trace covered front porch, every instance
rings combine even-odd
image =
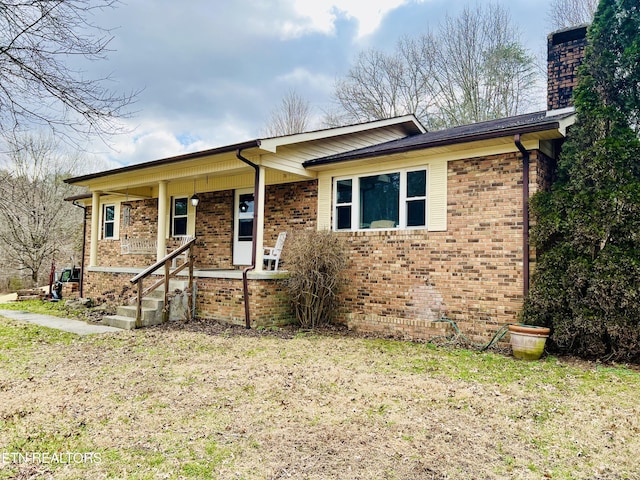
[[[274,246],[282,220],[273,218],[275,224],[265,217],[265,204],[270,201],[269,211],[277,211],[283,207],[275,204],[278,198],[267,199],[267,186],[274,187],[310,180],[314,175],[301,168],[272,161],[264,153],[259,154],[247,146],[231,151],[218,152],[182,159],[179,169],[167,170],[167,166],[159,165],[135,172],[122,171],[101,182],[91,182],[90,220],[87,271],[102,266],[146,266],[162,258],[186,236],[197,237],[196,267],[205,270],[232,270],[250,267],[260,272],[263,268],[260,256],[265,246]]]
[[[279,325],[291,321],[288,303],[284,297],[281,283],[286,274],[281,270],[268,270],[262,260],[265,247],[274,247],[280,234],[300,228],[316,228],[317,195],[316,180],[270,162],[261,155],[253,155],[249,161],[242,148],[237,150],[183,160],[179,171],[166,172],[164,168],[155,167],[144,174],[120,172],[102,186],[93,184],[90,204],[86,205],[88,230],[85,240],[84,296],[100,297],[113,302],[128,302],[134,297],[136,287],[130,280],[180,246],[186,239],[195,239],[189,251],[193,272],[192,308],[196,316],[251,326]],[[159,267],[152,277],[163,276],[163,268]],[[188,276],[188,270],[179,273],[178,277]]]

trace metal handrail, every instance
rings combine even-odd
[[[141,323],[142,313],[142,301],[143,297],[160,286],[164,284],[165,288],[163,307],[163,322],[167,321],[168,315],[169,282],[170,278],[175,276],[188,266],[189,270],[188,291],[193,295],[193,270],[194,258],[190,250],[195,244],[196,238],[194,237],[183,245],[174,250],[158,261],[130,279],[130,283],[137,284],[137,302],[136,327]],[[143,280],[155,272],[164,265],[164,273],[163,277],[145,290],[143,290]],[[171,271],[171,265],[172,261],[186,251],[190,251],[187,255],[187,261],[183,264]],[[190,316],[192,309],[188,309]]]

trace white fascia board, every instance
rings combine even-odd
[[[412,130],[416,133],[425,133],[426,129],[417,119],[413,114],[408,115],[348,126],[332,128],[291,135],[260,139],[260,149],[273,153],[276,153],[278,147],[281,146],[318,140],[375,129],[404,124],[408,124],[408,130]]]

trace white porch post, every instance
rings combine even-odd
[[[91,226],[90,249],[89,267],[97,266],[98,254],[98,240],[100,232],[99,218],[100,212],[100,192],[95,190],[92,194]]]
[[[255,214],[257,217],[256,248],[255,271],[263,271],[264,238],[264,223],[265,201],[266,201],[265,194],[265,186],[266,168],[263,166],[259,166],[259,180],[258,184],[259,200]]]
[[[167,186],[168,182],[163,180],[159,182],[158,197],[158,219],[157,223],[158,227],[157,238],[157,261],[165,257],[167,253],[166,251],[165,238],[167,230],[167,217],[168,209]]]

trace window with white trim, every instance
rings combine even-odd
[[[188,213],[188,197],[174,197],[172,200],[172,205],[171,214],[172,218],[171,225],[171,235],[174,237],[187,235]]]
[[[388,229],[423,228],[427,226],[427,169],[419,169],[380,173],[373,175],[334,179],[334,230],[340,230]]]
[[[115,205],[111,205],[105,204],[103,207],[102,218],[103,222],[102,237],[104,239],[115,239]]]

